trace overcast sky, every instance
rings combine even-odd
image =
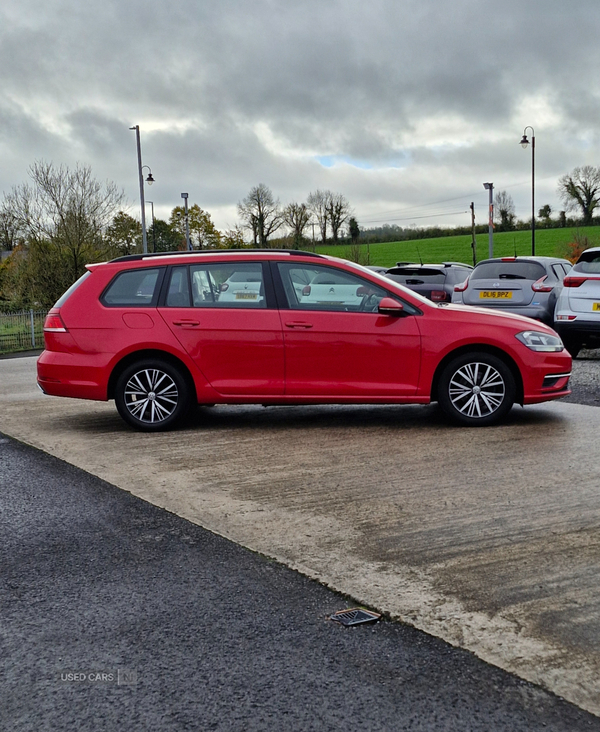
[[[531,152],[518,145],[526,125],[534,127],[536,139],[536,210],[548,202],[557,213],[561,206],[556,191],[558,178],[578,165],[600,165],[600,2],[596,0],[251,0],[103,0],[97,3],[69,0],[2,0],[0,11],[0,193],[27,180],[27,167],[38,159],[66,165],[89,164],[98,179],[114,181],[127,192],[131,215],[140,216],[134,124],[140,126],[143,162],[151,167],[156,183],[145,192],[162,218],[181,202],[181,192],[210,213],[218,229],[238,224],[237,204],[258,182],[268,185],[283,204],[302,201],[317,188],[343,193],[349,200],[360,225],[468,225],[468,206],[474,200],[478,223],[487,222],[485,181],[513,196],[518,218],[531,216]]]

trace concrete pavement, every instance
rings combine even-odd
[[[136,495],[248,547],[272,557],[397,618],[473,652],[485,660],[541,685],[600,717],[600,601],[597,590],[600,561],[600,470],[594,438],[600,427],[600,409],[561,403],[514,409],[507,425],[485,429],[449,428],[434,407],[304,407],[300,408],[220,407],[200,411],[183,430],[153,436],[130,431],[118,417],[114,405],[45,397],[35,387],[35,358],[0,360],[0,431],[55,455]]]

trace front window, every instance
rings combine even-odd
[[[289,307],[293,309],[362,312],[376,312],[381,299],[389,295],[387,291],[371,282],[341,270],[315,265],[291,263],[277,263],[279,268]]]

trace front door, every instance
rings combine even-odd
[[[420,367],[420,335],[417,321],[418,311],[407,305],[407,316],[399,317],[378,314],[377,309],[378,302],[389,294],[386,290],[356,275],[326,266],[298,263],[279,263],[278,267],[289,308],[281,310],[286,362],[286,395],[356,399],[410,396],[416,392]]]

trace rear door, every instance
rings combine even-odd
[[[269,268],[260,262],[235,262],[203,263],[171,267],[167,277],[166,292],[159,307],[160,314],[212,387],[222,395],[270,396],[284,394],[284,354],[282,328],[274,297]]]

